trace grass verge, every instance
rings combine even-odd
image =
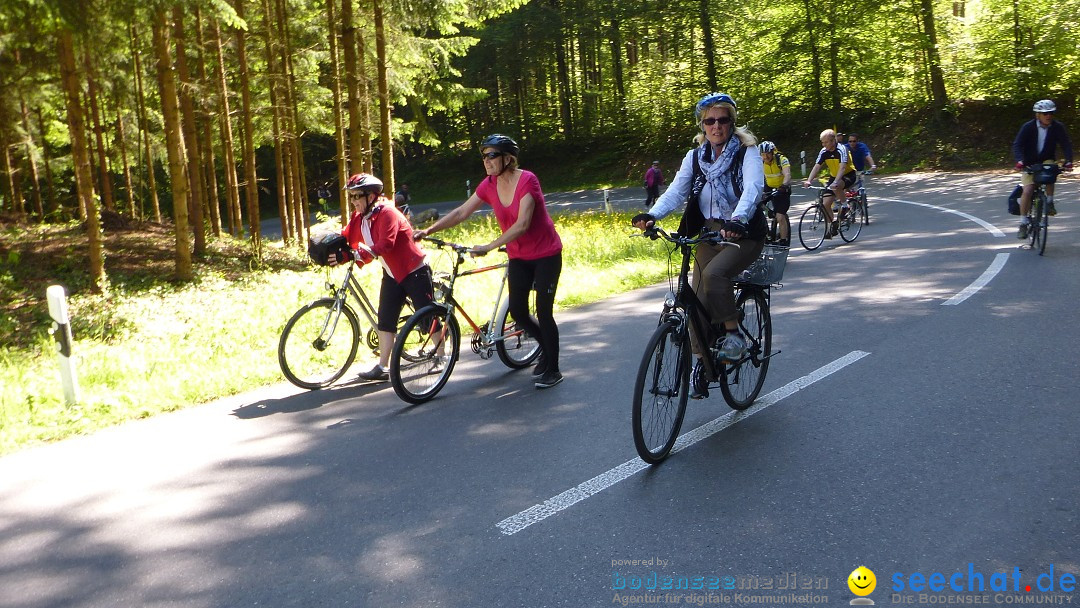
[[[179,285],[157,277],[166,276],[171,250],[166,231],[142,230],[124,235],[123,251],[163,265],[129,263],[116,247],[109,251],[111,291],[107,296],[88,295],[69,285],[80,281],[69,256],[58,270],[24,249],[21,256],[12,243],[32,240],[76,255],[83,239],[79,230],[71,226],[27,229],[33,235],[8,232],[1,243],[0,286],[9,311],[22,302],[20,315],[0,313],[1,321],[15,330],[15,338],[0,344],[0,454],[185,407],[283,380],[276,358],[277,341],[284,323],[299,306],[324,294],[326,278],[340,280],[343,269],[321,269],[308,264],[303,253],[268,247],[269,263],[253,270],[247,266],[242,242],[229,239],[216,240],[210,253],[196,265],[197,280]],[[631,213],[611,214],[589,212],[581,214],[553,214],[564,245],[564,263],[557,301],[558,309],[580,305],[656,282],[666,276],[667,258],[662,246],[642,238],[628,238]],[[49,324],[43,289],[33,294],[20,287],[45,281],[67,284],[74,293],[69,299],[75,343],[73,348],[80,390],[80,403],[68,406],[64,402],[55,347],[47,331]],[[498,272],[464,278],[456,291],[473,318],[486,318],[498,286]],[[439,237],[467,244],[489,242],[499,233],[492,217],[482,216],[442,233]],[[374,264],[358,274],[366,291],[376,296],[381,272]],[[435,268],[450,261],[439,253],[432,258]],[[676,226],[677,217],[664,222]]]

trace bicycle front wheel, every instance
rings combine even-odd
[[[299,387],[311,390],[325,388],[340,378],[351,365],[356,356],[361,336],[359,322],[355,312],[344,303],[339,310],[335,310],[336,298],[324,298],[304,306],[293,315],[286,324],[279,339],[278,359],[282,372],[289,381]]]
[[[1041,192],[1037,192],[1037,200],[1032,213],[1031,231],[1032,247],[1037,250],[1040,256],[1044,254],[1046,243],[1048,223],[1048,216],[1045,212],[1047,204],[1045,195]]]
[[[496,350],[501,361],[508,367],[515,369],[527,368],[539,355],[541,350],[538,340],[520,329],[508,313],[509,299],[504,299],[495,320],[495,327],[503,329],[495,336],[496,342]],[[530,313],[535,312],[535,292],[530,292]]]
[[[800,219],[798,232],[801,244],[808,250],[813,251],[820,247],[824,240],[827,227],[827,223],[822,210],[820,206],[815,204],[805,210]]]
[[[870,222],[869,217],[868,204],[868,200],[864,189],[859,189],[859,200],[862,211],[863,217],[863,223],[867,226]]]
[[[399,331],[391,354],[389,374],[394,391],[402,400],[415,404],[426,402],[438,394],[447,382],[460,354],[460,329],[451,307],[434,304],[423,308],[412,316]]]
[[[633,401],[633,433],[635,446],[640,457],[649,464],[659,463],[667,457],[675,443],[684,418],[689,388],[691,349],[689,335],[674,322],[665,322],[660,325],[651,337],[640,365],[635,385]]]
[[[841,218],[839,224],[839,230],[841,238],[846,242],[852,242],[858,237],[861,232],[863,224],[861,205],[858,200],[853,199],[849,207],[841,211],[844,217]]]
[[[737,300],[740,329],[747,342],[747,352],[739,361],[725,362],[722,369],[720,389],[725,400],[732,409],[745,410],[752,404],[758,395],[765,380],[770,361],[772,332],[769,305],[763,289],[742,289]]]

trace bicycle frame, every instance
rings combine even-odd
[[[467,323],[474,333],[471,347],[473,351],[483,359],[491,358],[494,350],[499,342],[521,335],[523,329],[509,334],[503,334],[500,328],[496,328],[496,323],[507,282],[509,263],[508,261],[481,267],[461,270],[468,248],[427,236],[427,240],[440,247],[445,247],[455,252],[455,259],[452,269],[447,278],[443,292],[443,303],[454,308]],[[454,289],[458,278],[483,273],[503,268],[503,275],[499,284],[491,314],[486,324],[481,326],[476,323],[454,296]],[[506,250],[500,248],[500,253]]]

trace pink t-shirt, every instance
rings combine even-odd
[[[477,197],[492,207],[498,223],[504,233],[518,220],[521,200],[526,194],[531,194],[534,200],[533,215],[529,228],[526,232],[506,245],[508,257],[514,259],[533,260],[551,256],[561,251],[562,243],[547,209],[538,179],[532,172],[523,170],[515,191],[513,199],[509,205],[503,205],[499,198],[496,183],[496,176],[488,176],[480,182],[475,193]]]

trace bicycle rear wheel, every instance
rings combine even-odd
[[[508,367],[515,369],[527,368],[539,356],[541,349],[538,341],[518,327],[508,312],[509,298],[503,300],[495,320],[495,328],[503,328],[496,337],[496,350],[501,361]],[[530,313],[535,313],[535,292],[530,292]]]
[[[1046,242],[1048,223],[1048,216],[1045,212],[1046,208],[1046,198],[1043,192],[1039,191],[1032,211],[1031,232],[1031,237],[1032,247],[1037,250],[1040,256],[1044,254]]]
[[[308,304],[297,311],[286,324],[279,339],[278,352],[278,361],[284,375],[294,385],[311,390],[325,388],[340,378],[355,360],[361,336],[359,321],[354,311],[344,303],[339,311],[335,311],[336,298],[324,298]]]
[[[633,432],[635,447],[640,457],[649,464],[659,463],[667,457],[675,443],[684,418],[689,388],[691,350],[689,335],[674,322],[661,323],[651,337],[639,367],[633,397]]]
[[[858,237],[861,232],[863,224],[861,205],[857,199],[851,199],[848,208],[840,210],[843,215],[839,222],[839,230],[841,238],[846,242],[852,242]]]
[[[870,223],[868,207],[868,201],[865,189],[861,188],[859,190],[859,200],[862,211],[863,217],[863,222],[866,226]]]
[[[801,244],[808,250],[813,251],[820,247],[825,237],[825,232],[827,228],[827,223],[820,205],[816,204],[805,210],[800,219],[798,232]]]
[[[770,361],[772,328],[768,301],[763,289],[743,288],[738,296],[737,303],[740,329],[747,341],[747,352],[740,360],[723,364],[720,382],[722,395],[730,407],[737,410],[744,410],[752,404],[758,395],[765,380]]]
[[[437,303],[423,308],[412,316],[399,331],[391,354],[389,374],[394,391],[403,400],[416,405],[431,400],[445,385],[460,355],[460,328],[451,308]]]

